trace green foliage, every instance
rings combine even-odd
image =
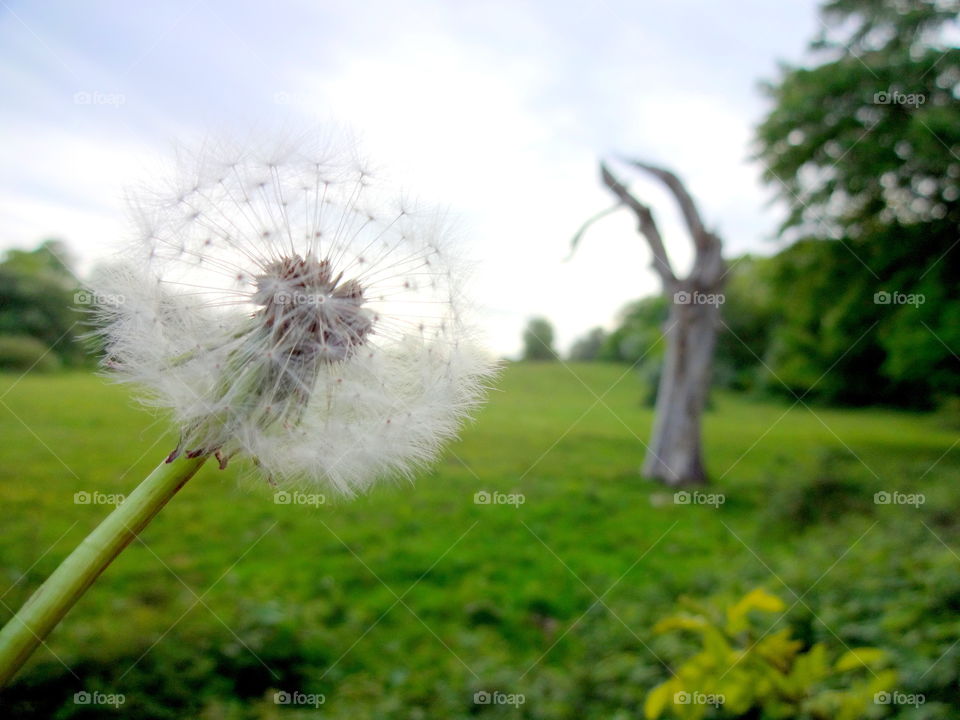
[[[805,240],[778,256],[773,292],[778,301],[778,322],[771,341],[771,368],[792,392],[809,394],[829,402],[931,406],[937,394],[960,392],[960,299],[954,291],[960,278],[960,255],[954,251],[960,214],[960,105],[955,101],[960,81],[960,52],[944,39],[947,28],[956,29],[957,2],[878,0],[834,0],[824,5],[825,32],[812,46],[813,66],[783,67],[777,81],[764,86],[774,108],[757,130],[757,154],[765,169],[765,178],[790,211],[783,227],[786,238]],[[920,297],[920,302],[897,302],[897,298]]]
[[[60,241],[48,240],[32,251],[9,250],[0,264],[0,335],[32,337],[45,348],[53,348],[51,364],[59,358],[65,365],[88,365],[90,360],[79,338],[83,332],[82,322],[83,318],[75,300],[77,281],[70,268],[66,248]],[[20,343],[20,353],[27,352],[28,347]]]
[[[3,697],[3,716],[26,720],[121,716],[130,720],[325,718],[329,720],[506,717],[551,720],[642,718],[646,695],[668,676],[658,659],[688,658],[696,651],[685,634],[651,634],[658,619],[676,614],[679,595],[741,597],[747,589],[776,582],[774,575],[803,598],[784,620],[804,647],[882,647],[901,676],[899,691],[926,695],[921,709],[890,704],[874,708],[886,720],[953,720],[960,677],[960,584],[960,500],[952,481],[960,471],[956,432],[927,414],[887,410],[816,409],[718,391],[703,423],[706,451],[727,501],[719,508],[674,504],[663,488],[640,481],[638,471],[653,412],[637,403],[638,379],[623,366],[608,364],[513,363],[506,368],[488,406],[437,466],[411,483],[377,489],[364,498],[315,506],[277,505],[266,482],[242,482],[243,468],[204,468],[91,588]],[[176,437],[118,387],[90,374],[0,375],[0,494],[4,539],[0,545],[1,623],[110,509],[72,501],[76,492],[127,493],[176,444]],[[770,527],[764,514],[795,489],[809,488],[827,467],[867,506],[822,520],[826,507],[798,528]],[[866,466],[882,478],[882,488],[927,494],[921,508],[872,504],[878,481]],[[121,710],[75,705],[73,694],[84,689],[126,694]],[[273,704],[277,690],[326,694],[320,712]],[[478,490],[524,493],[522,507],[474,504]],[[474,705],[479,690],[525,694],[521,707]],[[776,588],[789,606],[797,596]]]
[[[709,715],[734,718],[760,715],[765,718],[855,720],[864,717],[876,694],[892,690],[897,678],[895,671],[881,669],[887,662],[886,653],[876,648],[859,648],[840,653],[831,650],[822,642],[805,649],[802,642],[794,639],[789,627],[774,631],[767,617],[762,623],[756,618],[758,614],[783,615],[788,606],[779,598],[758,587],[723,609],[682,598],[686,612],[665,618],[654,626],[655,633],[682,631],[694,634],[699,640],[700,649],[676,668],[672,678],[652,689],[645,702],[644,715],[649,720],[655,720],[667,712],[684,720],[698,720]]]
[[[554,348],[554,330],[548,319],[537,317],[529,320],[523,334],[523,359],[529,361],[545,361],[557,359],[557,354]]]
[[[666,299],[660,295],[648,297],[629,303],[618,314],[616,329],[607,336],[599,354],[599,359],[636,364],[643,362],[659,365],[663,355],[662,334],[668,311],[668,305]]]
[[[606,333],[604,329],[600,327],[595,327],[585,335],[574,342],[570,352],[569,359],[575,362],[586,362],[600,359],[600,354],[606,341]]]
[[[765,363],[775,319],[774,287],[771,278],[775,264],[775,259],[746,255],[732,259],[729,263],[724,291],[725,302],[721,308],[721,325],[718,331],[714,362],[714,385],[739,390],[758,390],[766,388],[770,380]]]
[[[777,498],[764,512],[760,523],[766,522],[771,531],[783,533],[795,533],[814,525],[839,522],[849,513],[869,513],[873,508],[873,496],[883,488],[854,454],[843,448],[817,448],[809,454],[813,467],[801,474],[797,472],[800,462],[785,460],[781,471],[772,471],[769,479],[770,485],[779,487]],[[793,478],[791,482],[782,482],[785,474]]]
[[[43,372],[57,369],[60,365],[58,358],[40,341],[30,336],[0,335],[0,369],[25,371],[32,370]]]
[[[661,295],[644,298],[627,304],[619,313],[615,330],[608,334],[598,354],[598,359],[611,362],[627,363],[635,368],[641,383],[643,404],[648,407],[654,406],[660,378],[665,348],[663,329],[668,314],[668,304]]]

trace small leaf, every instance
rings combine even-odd
[[[768,635],[755,645],[754,652],[780,671],[786,673],[790,668],[795,656],[802,646],[802,642],[797,640],[791,640],[789,628],[785,628]]]
[[[647,720],[655,720],[660,717],[671,698],[674,682],[670,680],[655,687],[648,694],[644,706],[644,715]]]
[[[862,667],[871,668],[881,663],[886,658],[886,654],[882,649],[866,647],[848,651],[836,661],[835,668],[838,672],[842,672],[861,668]]]
[[[767,592],[761,588],[755,588],[727,610],[728,632],[735,633],[747,628],[746,617],[751,610],[760,610],[766,612],[782,612],[786,606],[780,598]]]
[[[687,615],[676,615],[659,620],[653,627],[653,632],[659,634],[676,630],[685,630],[702,631],[708,626],[708,622],[702,617]]]

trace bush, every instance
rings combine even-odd
[[[768,620],[761,623],[754,620],[757,613],[782,615],[788,608],[781,599],[758,588],[729,606],[703,605],[682,599],[688,611],[661,620],[653,630],[658,633],[685,631],[694,633],[702,644],[699,650],[676,669],[674,676],[656,687],[648,694],[645,706],[645,718],[655,720],[667,712],[686,720],[699,720],[705,716],[740,717],[794,718],[855,720],[862,717],[877,695],[891,691],[897,679],[895,671],[879,669],[887,662],[886,653],[876,648],[865,647],[838,652],[831,651],[824,642],[803,649],[803,641],[793,639],[791,628],[785,627],[773,632]]]
[[[59,359],[44,343],[33,337],[13,335],[0,335],[0,370],[6,370],[25,371],[29,370],[48,371],[57,370],[60,366]]]

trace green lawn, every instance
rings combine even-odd
[[[927,694],[923,712],[878,706],[877,717],[951,717],[959,690],[956,639],[960,637],[960,502],[952,485],[960,465],[955,433],[931,416],[876,410],[835,410],[717,395],[705,423],[706,455],[714,486],[726,499],[720,507],[674,504],[672,493],[639,479],[638,470],[652,419],[635,376],[622,366],[546,364],[509,366],[478,419],[436,466],[411,483],[378,488],[366,497],[314,507],[277,504],[266,482],[240,479],[237,469],[205,468],[90,590],[4,696],[18,717],[239,718],[464,718],[468,717],[639,718],[647,691],[665,678],[681,647],[650,632],[654,622],[674,609],[678,596],[731,596],[761,585],[793,606],[785,619],[806,642],[884,647],[894,659],[902,688]],[[126,391],[89,375],[0,376],[0,501],[4,533],[0,553],[0,621],[5,621],[110,508],[74,502],[75,492],[126,493],[175,445],[169,427],[135,405]],[[326,696],[320,711],[275,704],[274,692],[281,690]],[[921,507],[874,505],[875,491],[924,492]],[[119,711],[74,703],[75,691],[124,694]],[[525,695],[521,706],[474,704],[479,689]],[[479,491],[524,495],[522,506],[474,503]]]

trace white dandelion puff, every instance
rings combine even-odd
[[[169,411],[182,434],[169,459],[215,455],[223,468],[232,456],[249,457],[272,481],[313,482],[348,495],[364,489],[379,477],[407,474],[435,457],[443,442],[454,436],[465,417],[478,403],[493,366],[474,341],[462,290],[466,275],[447,227],[436,215],[387,197],[350,149],[336,153],[334,145],[300,141],[279,144],[266,154],[227,142],[183,159],[161,192],[139,193],[134,202],[139,238],[125,260],[102,271],[94,285],[97,296],[118,299],[97,308],[106,347],[106,366],[114,377],[143,387],[148,403]]]

